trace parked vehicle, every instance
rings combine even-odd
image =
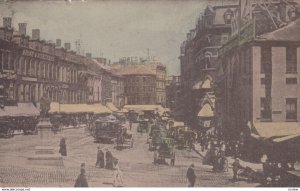
[[[174,144],[174,140],[170,138],[162,138],[162,142],[160,143],[159,147],[154,153],[154,164],[165,163],[166,163],[165,159],[170,159],[170,163],[169,164],[173,166],[175,165],[175,157]]]
[[[105,142],[112,143],[112,140],[117,138],[118,136],[118,134],[121,128],[121,126],[118,122],[117,120],[113,120],[106,117],[104,118],[100,118],[95,121],[94,125],[95,126],[91,128],[92,134],[95,139],[96,142]]]
[[[134,141],[133,136],[133,135],[128,133],[126,128],[122,127],[124,128],[121,128],[118,134],[116,142],[116,149],[122,149],[126,147],[129,148],[133,148]]]

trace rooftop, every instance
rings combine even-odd
[[[283,27],[271,32],[263,34],[263,35],[257,37],[257,40],[277,41],[300,41],[300,18],[296,20]]]

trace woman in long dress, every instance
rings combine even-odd
[[[123,184],[123,178],[122,173],[119,167],[118,162],[117,160],[114,164],[114,177],[113,186],[123,186],[124,182]]]

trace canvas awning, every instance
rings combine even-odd
[[[59,103],[57,102],[51,102],[50,104],[50,108],[49,113],[59,113],[59,108],[60,110],[59,106]]]
[[[195,90],[205,89],[209,89],[213,88],[211,86],[211,80],[207,78],[206,80],[202,81],[200,80],[198,81],[194,84],[192,89]]]
[[[203,82],[204,81],[199,80],[201,81],[198,81],[194,84],[192,89],[194,90],[198,90],[201,89]]]
[[[19,117],[24,116],[22,117],[34,116],[38,116],[40,115],[40,111],[31,103],[19,103],[15,106],[5,106],[5,107],[0,109],[0,117],[9,117],[7,116],[15,117]]]
[[[97,114],[106,113],[111,113],[111,111],[106,107],[101,104],[61,104],[53,102],[53,103],[50,104],[50,113],[56,113],[54,112],[61,113],[93,113]]]
[[[214,117],[214,113],[210,105],[211,104],[206,103],[201,109],[198,114],[197,116],[200,117]]]
[[[112,102],[108,102],[106,105],[108,109],[109,109],[113,112],[119,111],[119,110]]]
[[[212,88],[211,85],[211,80],[210,79],[206,79],[203,83],[201,87],[203,89],[211,89]]]
[[[128,110],[141,111],[156,111],[160,113],[163,113],[165,111],[164,108],[160,105],[125,105],[124,108]]]
[[[254,127],[260,137],[265,138],[272,138],[288,136],[292,136],[298,134],[300,134],[300,123],[298,122],[257,122],[259,123],[254,123]]]

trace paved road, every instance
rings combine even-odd
[[[27,157],[33,154],[34,148],[37,145],[46,144],[40,140],[38,135],[19,135],[9,139],[0,139],[0,186],[47,186],[64,187],[62,186],[72,187],[79,172],[80,164],[86,162],[86,168],[89,185],[95,187],[108,186],[112,186],[112,171],[104,169],[95,168],[96,154],[98,144],[102,148],[107,148],[111,150],[113,155],[120,160],[120,169],[122,169],[125,186],[145,186],[158,187],[168,186],[185,187],[187,184],[185,176],[187,168],[192,163],[196,164],[195,170],[197,177],[196,186],[253,186],[244,182],[230,183],[231,172],[221,173],[213,173],[210,166],[202,165],[202,160],[200,156],[193,151],[183,150],[176,150],[176,161],[174,167],[167,165],[153,165],[153,152],[148,151],[147,134],[141,134],[136,132],[136,123],[132,131],[134,138],[134,147],[130,149],[125,149],[120,151],[113,148],[114,144],[103,144],[95,143],[93,138],[84,128],[74,129],[67,129],[53,136],[47,143],[49,145],[55,146],[58,153],[59,138],[66,137],[68,156],[64,157],[64,167],[55,167],[39,166],[28,162]]]

